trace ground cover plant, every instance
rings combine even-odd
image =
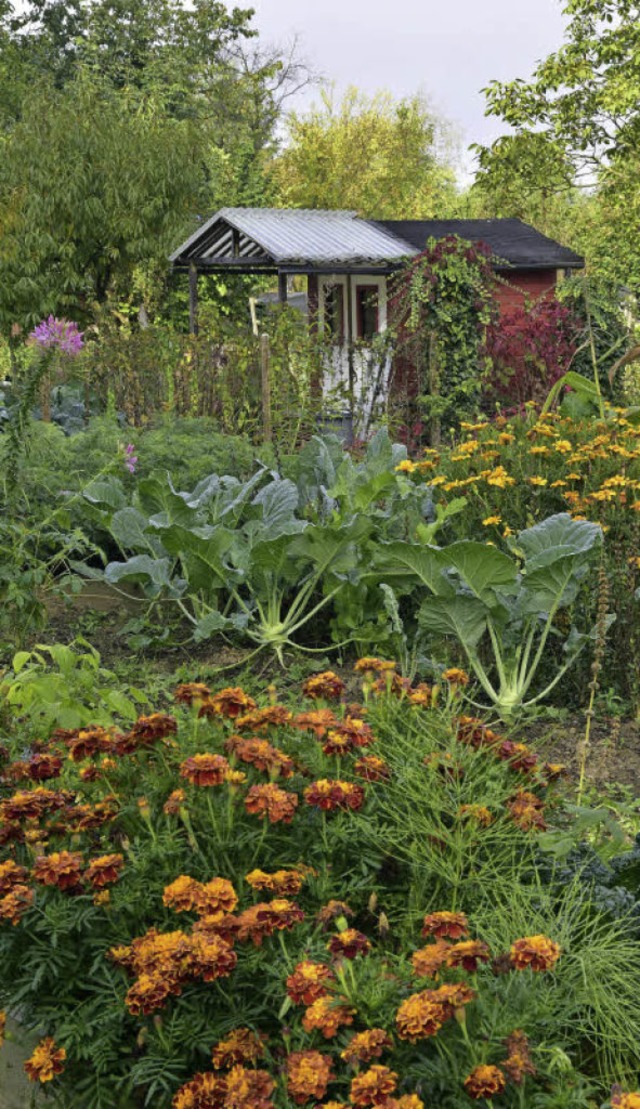
[[[357,663],[362,704],[351,704],[340,677],[331,672],[312,675],[289,705],[268,691],[261,704],[240,686],[213,691],[202,683],[185,683],[175,691],[173,712],[149,713],[126,730],[101,726],[55,730],[48,740],[16,737],[3,759],[1,792],[0,941],[3,975],[0,997],[6,1008],[42,1037],[25,1069],[62,1106],[246,1107],[327,1102],[355,1106],[465,1106],[475,1100],[514,1106],[598,1106],[630,1096],[638,1063],[636,939],[590,903],[587,885],[541,881],[536,868],[538,838],[563,806],[561,770],[464,713],[465,673],[445,671],[439,686],[410,685],[389,662],[371,658]]]

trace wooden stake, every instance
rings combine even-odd
[[[197,268],[194,262],[190,262],[189,267],[189,330],[192,335],[198,335],[198,275]]]
[[[263,432],[263,441],[266,443],[272,441],[272,420],[271,397],[270,364],[270,343],[268,334],[264,333],[260,336],[261,370],[262,410]]]

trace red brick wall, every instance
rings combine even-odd
[[[496,296],[501,316],[517,308],[522,307],[525,298],[533,302],[546,295],[553,295],[557,281],[557,274],[555,269],[547,270],[522,270],[512,274],[501,274],[496,287]]]

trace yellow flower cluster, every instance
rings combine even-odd
[[[460,424],[466,435],[449,453],[429,451],[426,462],[406,460],[397,468],[436,489],[444,500],[448,494],[466,495],[482,513],[480,520],[483,527],[502,527],[504,537],[525,526],[529,517],[542,518],[555,512],[566,511],[579,520],[585,518],[601,523],[606,530],[612,522],[612,513],[640,512],[640,428],[623,417],[620,410],[614,419],[605,421],[577,420],[554,413],[507,420],[500,416],[494,423]]]

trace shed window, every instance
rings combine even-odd
[[[356,310],[357,332],[358,337],[364,340],[372,339],[379,332],[379,289],[377,285],[357,285],[356,290]]]
[[[340,284],[333,284],[325,287],[324,296],[324,324],[326,335],[336,343],[341,344],[344,340],[345,331],[344,326],[345,321],[344,304],[344,286]]]

